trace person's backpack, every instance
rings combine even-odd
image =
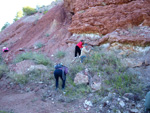
[[[64,66],[63,69],[64,67],[64,73],[67,74],[68,72],[68,67]]]
[[[68,67],[64,66],[61,64],[57,64],[55,67],[55,69],[59,69],[63,70],[66,75],[68,72]]]

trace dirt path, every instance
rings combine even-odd
[[[55,101],[49,100],[45,102],[41,100],[42,99],[33,92],[31,92],[20,94],[22,93],[17,93],[10,91],[0,91],[0,110],[5,111],[11,111],[15,113],[75,113],[73,112],[77,113],[79,112],[77,108],[76,111],[72,104],[67,103],[69,104],[59,103],[60,102],[55,103]]]

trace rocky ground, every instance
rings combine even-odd
[[[124,50],[118,49],[121,45],[116,43],[115,46],[110,47],[108,43],[100,47],[92,49],[95,53],[99,49],[101,52],[106,51],[110,52],[114,52],[119,55],[117,55],[124,63],[129,69],[125,71],[132,71],[132,73],[136,73],[141,80],[140,83],[144,86],[140,95],[138,92],[132,92],[134,91],[124,93],[120,95],[120,94],[106,86],[103,91],[101,84],[103,84],[103,80],[99,80],[101,77],[91,75],[92,77],[93,85],[90,83],[86,73],[77,74],[74,81],[75,84],[85,84],[89,83],[85,88],[91,87],[90,91],[83,89],[86,91],[82,93],[83,90],[80,89],[81,94],[76,94],[70,91],[74,90],[79,91],[74,87],[70,88],[71,83],[69,82],[70,73],[67,78],[66,90],[64,91],[60,89],[57,91],[55,91],[54,79],[53,77],[47,81],[33,81],[26,84],[20,84],[13,82],[11,78],[5,75],[0,80],[0,111],[6,111],[14,113],[21,113],[19,112],[26,113],[65,113],[105,113],[143,113],[144,109],[144,104],[145,100],[144,100],[146,92],[150,90],[149,67],[150,62],[149,61],[149,48],[143,48],[135,47],[134,50],[140,50],[139,52],[135,52],[128,49]],[[31,71],[33,67],[39,69],[46,70],[47,66],[35,65],[33,61],[27,60],[11,65],[10,64],[10,68],[18,73],[22,72],[26,73],[27,69]],[[63,61],[72,55],[66,55],[66,58],[60,59],[60,63],[62,60],[67,66],[68,62]],[[53,61],[58,61],[54,54]],[[74,62],[78,64],[78,60]],[[87,68],[86,64],[83,65]],[[50,76],[54,76],[51,73]]]
[[[0,48],[7,46],[11,50],[7,53],[2,53],[0,59],[0,113],[79,113],[144,113],[145,94],[150,90],[150,40],[149,13],[150,9],[149,6],[150,2],[147,0],[103,0],[99,1],[85,0],[64,0],[64,2],[61,1],[57,3],[53,2],[51,6],[46,7],[49,11],[44,15],[45,8],[41,8],[36,14],[29,16],[25,16],[11,25],[0,33]],[[54,68],[54,64],[60,62],[69,67],[69,74],[67,75],[66,88],[67,89],[55,91],[55,83],[53,74]],[[74,46],[82,39],[86,41],[84,42],[89,44],[92,51],[87,59],[82,65],[79,58],[73,62],[74,56]]]

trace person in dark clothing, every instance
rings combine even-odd
[[[56,91],[58,89],[59,83],[59,78],[61,78],[62,82],[62,89],[66,89],[65,88],[66,74],[68,73],[68,68],[66,66],[60,65],[57,64],[55,67],[54,75],[56,82]]]
[[[84,42],[82,39],[75,47],[75,57],[76,59],[78,53],[80,57],[81,52],[81,48],[83,48],[83,46],[81,46],[85,43]]]
[[[62,89],[66,88],[65,87],[66,75],[65,73],[63,78],[62,75],[62,70],[60,69],[56,69],[54,72],[54,74],[56,82],[56,91],[58,89],[59,83],[59,76],[61,78],[62,82]]]

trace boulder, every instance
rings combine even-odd
[[[47,71],[48,70],[46,66],[42,65],[32,65],[26,70],[31,71],[36,70]]]
[[[95,75],[92,79],[92,81],[91,88],[96,91],[101,89],[101,80],[99,76]]]
[[[11,66],[11,69],[14,71],[18,74],[26,74],[28,70],[27,69],[32,65],[34,65],[34,62],[30,60],[26,60],[22,61],[18,63],[14,64],[16,65]]]
[[[90,81],[89,80],[88,76],[80,72],[81,73],[77,73],[74,79],[74,83],[77,84],[86,84]]]
[[[85,109],[88,110],[90,110],[90,107],[94,106],[93,105],[91,101],[85,100],[84,104],[83,104]]]

